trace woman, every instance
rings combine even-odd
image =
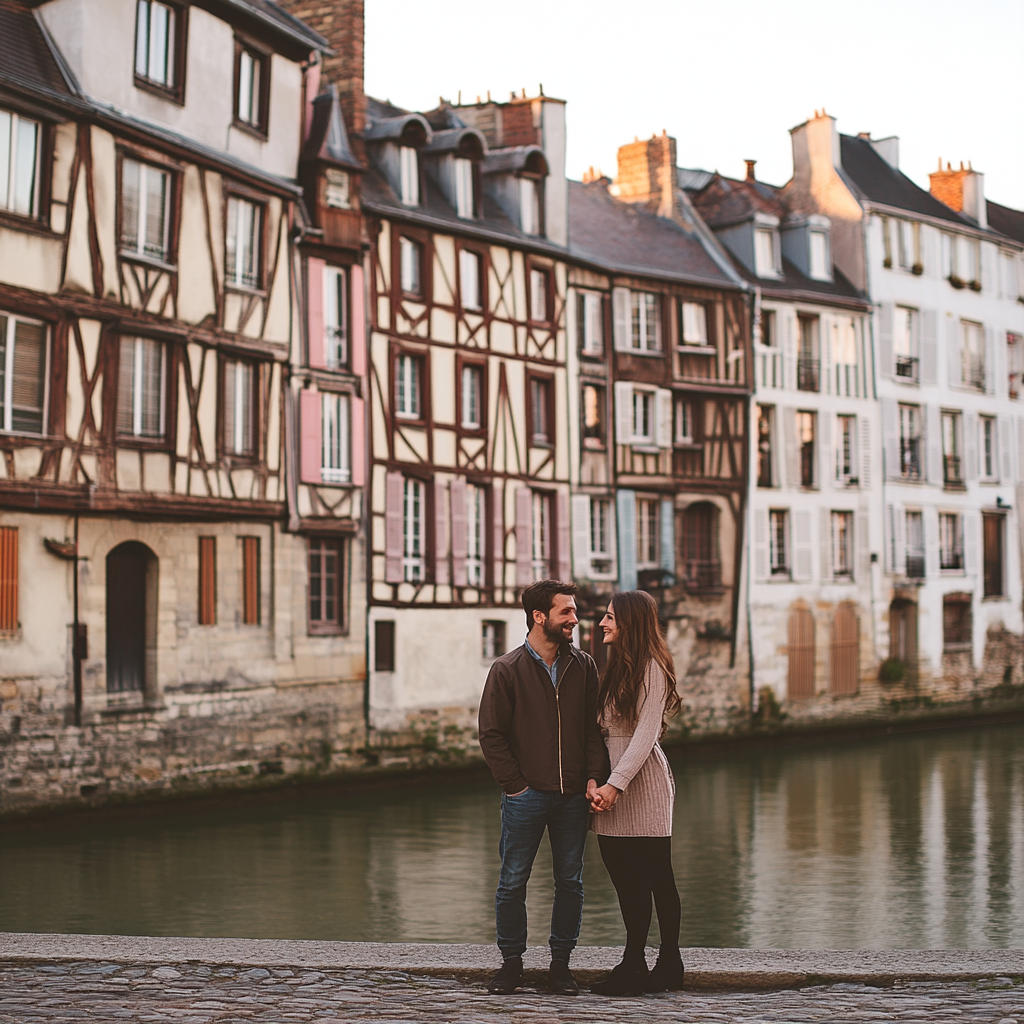
[[[672,812],[675,788],[670,766],[658,742],[665,717],[680,708],[673,662],[660,628],[655,600],[646,591],[617,592],[600,624],[610,656],[599,690],[600,721],[606,738],[612,769],[607,785],[591,788],[591,830],[597,833],[602,858],[616,890],[626,930],[626,943],[622,962],[591,987],[596,994],[617,995],[682,989],[684,970],[679,950],[680,902],[671,864]],[[657,965],[649,973],[644,955],[652,913],[652,893],[662,934]]]

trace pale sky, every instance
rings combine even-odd
[[[792,169],[789,130],[823,107],[837,119],[840,133],[900,136],[900,168],[925,189],[939,157],[984,172],[987,198],[1024,210],[1024,1],[1010,0],[861,0],[839,4],[828,0],[734,0],[727,2],[516,0],[366,0],[366,91],[410,109],[430,109],[441,97],[471,101],[479,95],[507,101],[511,90],[544,93],[567,101],[568,141],[567,174],[578,179],[591,164],[614,177],[618,145],[665,130],[678,139],[678,163],[743,177],[745,158],[757,159],[757,178],[779,185],[788,180]]]

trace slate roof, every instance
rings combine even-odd
[[[284,36],[313,50],[331,52],[329,42],[303,22],[271,0],[204,0],[199,0],[202,6],[208,6],[216,13],[218,7],[225,8],[225,21],[252,20],[266,29]]]
[[[587,184],[569,181],[569,251],[572,256],[611,271],[732,288],[738,287],[719,267],[696,235],[675,222],[651,212],[641,205],[622,202],[611,196],[605,183],[598,181]]]
[[[730,179],[715,173],[704,187],[691,197],[695,206],[707,224],[713,228],[722,228],[748,220],[758,211],[777,217],[781,222],[787,216],[788,210],[775,187],[759,181]]]
[[[996,231],[1020,243],[1024,243],[1024,212],[1003,206],[987,200],[987,215],[989,226]]]
[[[0,84],[56,98],[71,99],[74,94],[32,11],[24,5],[13,0],[0,0]]]

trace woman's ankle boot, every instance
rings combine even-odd
[[[641,959],[634,961],[621,961],[610,973],[604,975],[591,985],[590,991],[595,994],[609,996],[642,995],[646,990],[649,973],[645,960]]]
[[[646,992],[651,993],[670,991],[677,991],[683,989],[684,973],[684,966],[682,962],[680,953],[677,947],[661,947],[655,967],[650,971],[647,981]]]

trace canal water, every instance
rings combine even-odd
[[[684,946],[862,948],[1024,947],[1024,724],[966,728],[865,740],[673,757],[678,793],[675,814],[674,863],[683,906]],[[90,823],[55,820],[42,827],[6,829],[0,837],[0,930],[164,935],[270,937],[401,942],[492,942],[499,825],[498,794],[489,779],[476,778],[345,794],[316,791],[213,811],[179,805],[138,817],[99,816]],[[614,897],[592,835],[587,847],[583,944],[619,944],[624,938]],[[530,942],[546,943],[551,885],[550,858],[542,848],[529,895]]]

